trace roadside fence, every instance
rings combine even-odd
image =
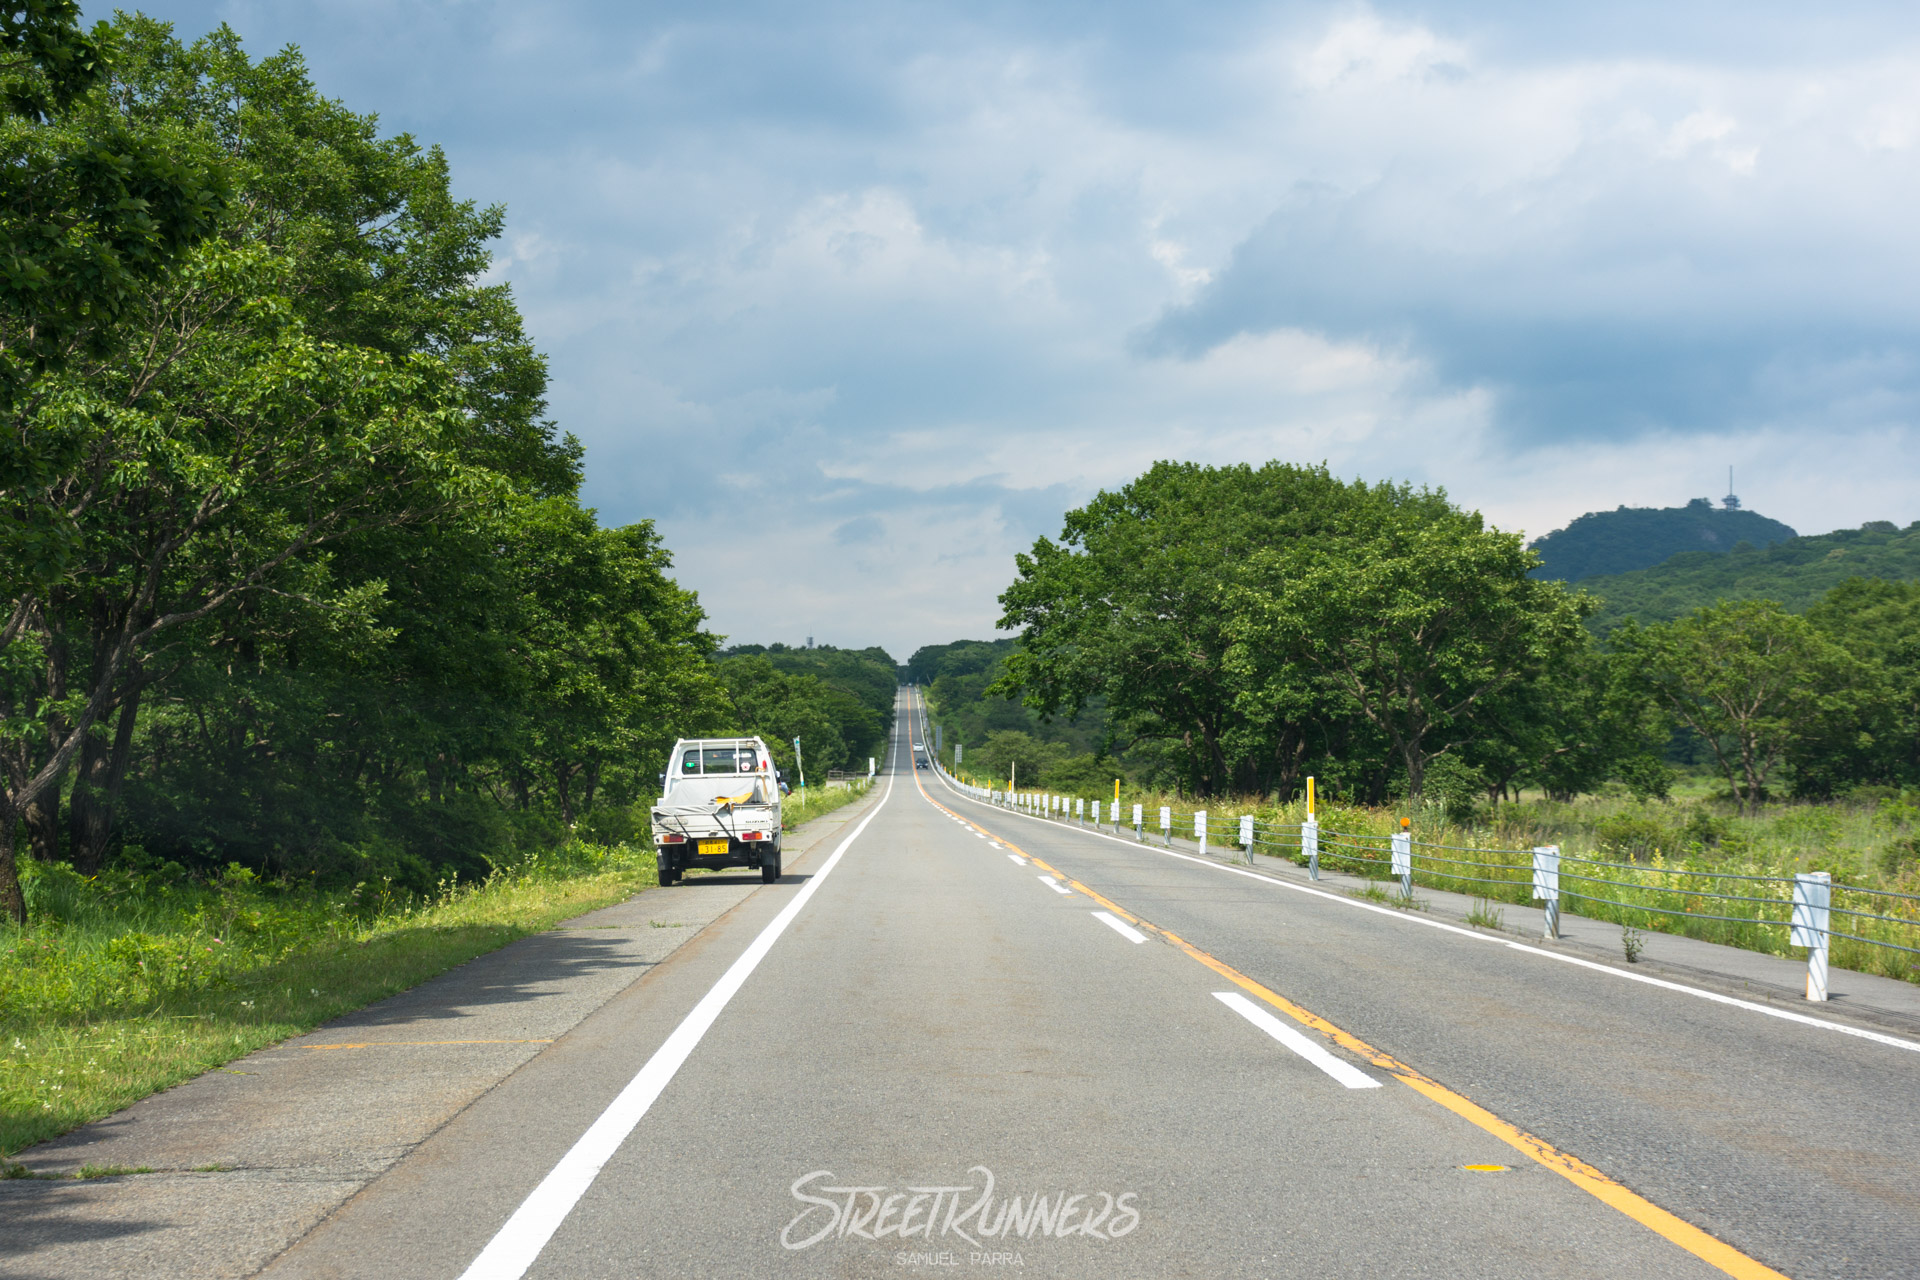
[[[1413,903],[1415,885],[1506,903],[1542,905],[1544,937],[1557,938],[1562,901],[1579,915],[1637,929],[1679,934],[1779,955],[1799,947],[1807,950],[1807,999],[1826,1000],[1829,963],[1856,970],[1891,953],[1920,958],[1920,895],[1836,882],[1828,872],[1768,875],[1671,864],[1663,859],[1626,862],[1566,854],[1557,845],[1508,850],[1418,841],[1404,818],[1401,829],[1387,834],[1322,830],[1317,821],[1264,823],[1242,814],[1232,846],[1210,855],[1207,810],[1185,812],[1041,791],[998,791],[961,781],[944,768],[940,771],[956,788],[987,803],[1066,824],[1095,827],[1171,848],[1176,838],[1193,841],[1202,855],[1228,857],[1251,867],[1256,853],[1296,862],[1316,881],[1324,869],[1386,882],[1402,902]]]

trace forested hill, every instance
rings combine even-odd
[[[1652,568],[1582,580],[1578,586],[1605,602],[1588,626],[1603,636],[1630,616],[1644,623],[1671,621],[1701,606],[1724,600],[1769,599],[1797,613],[1807,609],[1829,590],[1852,577],[1904,580],[1920,579],[1920,521],[1901,530],[1888,521],[1872,521],[1858,529],[1789,539],[1764,549],[1748,546],[1725,553],[1693,552],[1677,555]]]
[[[1572,581],[1651,568],[1682,552],[1729,553],[1742,543],[1763,548],[1797,536],[1793,528],[1752,511],[1715,509],[1707,499],[1699,498],[1680,508],[1626,508],[1585,514],[1564,528],[1543,536],[1531,545],[1543,560],[1534,577]]]

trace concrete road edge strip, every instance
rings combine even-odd
[[[895,774],[890,767],[887,791],[821,867],[700,1000],[612,1102],[525,1200],[464,1272],[460,1280],[520,1280],[554,1234],[748,978],[891,796]]]

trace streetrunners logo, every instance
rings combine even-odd
[[[981,1239],[1007,1240],[1078,1236],[1109,1240],[1125,1236],[1139,1225],[1140,1215],[1133,1203],[1138,1193],[1048,1191],[997,1197],[993,1173],[979,1165],[968,1171],[976,1179],[968,1184],[911,1186],[895,1191],[886,1186],[834,1185],[834,1175],[825,1169],[805,1174],[791,1185],[792,1196],[804,1206],[781,1233],[781,1243],[789,1250],[805,1249],[829,1239],[904,1240],[954,1237],[978,1248]]]

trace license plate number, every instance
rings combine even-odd
[[[724,839],[717,841],[699,841],[697,851],[699,856],[723,856],[728,853],[729,845]]]

